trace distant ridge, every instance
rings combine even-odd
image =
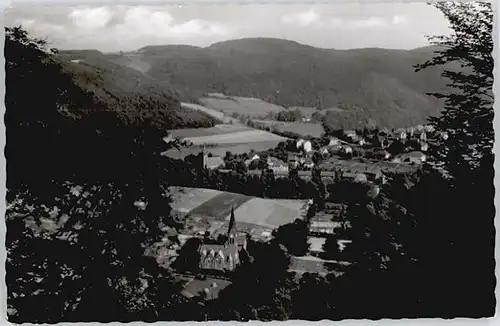
[[[369,122],[382,126],[397,127],[424,123],[429,116],[438,114],[443,104],[426,93],[445,91],[447,81],[441,77],[442,67],[435,67],[416,73],[414,66],[430,59],[439,48],[433,45],[412,50],[400,50],[372,48],[344,50],[318,48],[287,40],[268,38],[246,38],[215,43],[205,48],[183,45],[146,46],[137,51],[137,59],[151,67],[145,74],[160,83],[165,83],[184,96],[198,98],[210,93],[223,93],[235,96],[254,97],[283,106],[310,106],[322,108],[340,107],[346,112],[329,113],[330,119],[340,126],[348,126],[353,122],[365,124]],[[120,57],[107,58],[115,63],[120,62]]]

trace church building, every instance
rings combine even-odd
[[[234,209],[232,208],[227,234],[227,238],[224,244],[202,244],[199,249],[201,255],[200,260],[200,268],[207,270],[233,271],[240,262],[239,257],[239,251],[246,249],[246,235],[242,234],[238,234],[235,224]]]

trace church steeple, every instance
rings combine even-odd
[[[229,220],[228,231],[227,236],[230,237],[231,235],[235,230],[235,220],[234,211],[234,207],[232,207],[231,209],[230,222]]]

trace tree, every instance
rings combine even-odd
[[[180,249],[178,257],[174,264],[174,268],[180,272],[186,272],[197,273],[199,270],[199,265],[201,256],[199,252],[199,248],[201,244],[201,240],[197,238],[192,238],[187,240],[185,244]]]
[[[427,239],[426,246],[421,248],[419,265],[429,281],[421,283],[428,285],[423,297],[429,308],[439,302],[446,302],[441,311],[433,311],[435,315],[484,317],[494,315],[494,247],[491,240],[494,236],[494,215],[493,156],[492,149],[494,133],[492,124],[493,116],[493,95],[492,91],[493,75],[493,40],[492,36],[493,16],[491,2],[471,2],[438,2],[433,5],[441,11],[448,20],[453,31],[450,36],[438,36],[430,39],[441,48],[434,58],[417,67],[418,70],[437,65],[447,65],[442,76],[451,80],[449,93],[433,95],[444,100],[445,106],[440,116],[430,120],[437,132],[445,132],[449,135],[448,139],[430,147],[429,155],[432,162],[416,188],[414,196],[420,201],[414,211],[417,216],[419,235]],[[477,252],[473,266],[463,263],[463,252]],[[460,287],[456,280],[466,277],[474,281]],[[438,296],[432,289],[441,288]],[[474,216],[474,222],[469,222],[469,216]],[[474,292],[474,300],[470,300],[470,294]],[[440,180],[442,174],[446,180]]]
[[[273,241],[286,247],[289,253],[296,256],[302,256],[306,254],[309,246],[307,242],[308,234],[308,223],[300,219],[296,219],[293,223],[286,224],[281,226],[277,229],[273,231]]]
[[[493,14],[491,3],[479,1],[469,2],[449,2],[442,1],[432,4],[440,10],[449,21],[453,33],[449,36],[434,36],[429,39],[441,48],[431,60],[417,66],[417,71],[428,67],[453,63],[455,69],[451,68],[445,70],[442,75],[451,81],[450,88],[454,91],[446,94],[432,93],[436,97],[444,99],[446,107],[439,117],[432,118],[431,122],[438,131],[446,131],[450,137],[434,152],[436,164],[443,166],[453,177],[457,177],[464,170],[476,168],[479,164],[480,158],[486,155],[491,155],[494,136],[492,123],[493,119],[493,70],[494,62],[492,54],[493,48],[492,32],[493,28]],[[456,69],[458,64],[461,69]]]
[[[6,241],[8,252],[6,267],[7,273],[9,320],[16,322],[105,321],[156,320],[174,302],[181,300],[174,284],[152,257],[145,256],[145,250],[161,239],[163,226],[177,226],[170,217],[170,199],[165,195],[169,171],[160,153],[169,147],[162,139],[165,135],[146,119],[144,125],[124,122],[115,112],[94,101],[92,94],[82,90],[64,70],[44,40],[32,38],[22,28],[7,28],[5,49],[7,91],[6,95],[7,159],[7,195],[8,209],[6,213],[7,236]],[[23,93],[30,88],[30,97]],[[33,162],[37,162],[37,170],[33,169]]]
[[[297,290],[292,292],[292,304],[293,308],[292,319],[308,320],[310,321],[315,320],[331,319],[331,315],[329,314],[332,304],[332,298],[329,294],[329,287],[330,285],[324,277],[311,273],[305,273],[300,280]]]

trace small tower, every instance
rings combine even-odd
[[[201,164],[202,164],[201,168],[204,169],[207,167],[208,155],[206,152],[205,145],[203,145],[203,148],[201,153]]]

